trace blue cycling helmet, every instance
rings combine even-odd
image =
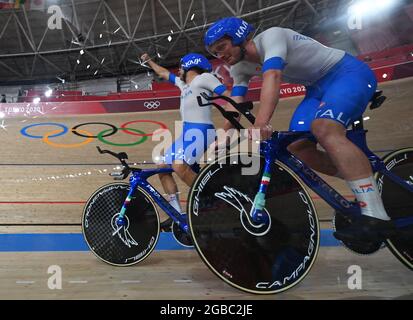
[[[212,66],[209,61],[206,57],[200,54],[194,53],[189,53],[182,58],[180,62],[181,68],[186,72],[195,67],[210,72],[212,71]]]
[[[214,23],[208,30],[205,35],[204,40],[205,46],[208,47],[212,45],[219,40],[226,36],[230,37],[232,41],[233,45],[237,46],[243,43],[247,38],[249,34],[255,30],[252,26],[245,21],[239,18],[235,17],[228,17],[220,20]]]

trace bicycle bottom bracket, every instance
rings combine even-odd
[[[181,230],[181,229],[174,221],[172,224],[172,233],[176,241],[183,246],[188,247],[194,247],[192,239],[189,233],[186,232]]]
[[[372,242],[359,241],[355,239],[354,241],[346,240],[347,241],[340,240],[345,247],[351,251],[357,254],[364,255],[368,255],[373,254],[383,247],[383,242],[379,241],[370,241]],[[350,226],[354,222],[352,218],[339,212],[335,212],[333,223],[335,231],[339,231],[344,229]]]

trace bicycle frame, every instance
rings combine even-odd
[[[119,217],[123,218],[126,212],[127,207],[131,200],[138,187],[142,188],[169,217],[174,220],[183,231],[188,232],[188,227],[186,215],[182,215],[173,207],[169,203],[147,180],[151,176],[164,173],[172,173],[174,169],[170,168],[164,168],[160,169],[152,169],[142,170],[136,171],[132,170],[132,174],[129,180],[131,188],[127,197],[122,207]]]
[[[280,161],[288,167],[309,187],[336,210],[344,214],[357,215],[361,215],[361,208],[355,203],[349,202],[305,164],[289,152],[287,148],[289,144],[301,139],[311,139],[316,141],[315,137],[309,132],[279,132],[275,131],[270,139],[261,143],[260,148],[260,153],[265,157],[265,166],[260,185],[250,212],[250,215],[255,222],[266,222],[266,216],[263,211],[265,207],[265,196],[268,185],[271,179],[271,169],[276,160]],[[395,183],[411,192],[413,197],[413,186],[388,170],[381,159],[368,149],[366,138],[366,131],[363,127],[363,119],[361,118],[358,124],[354,123],[352,129],[347,131],[347,138],[360,148],[368,158],[372,167],[373,173],[380,172]],[[226,111],[213,101],[218,99],[222,99],[229,103],[238,111],[245,116],[250,123],[254,124],[255,118],[250,111],[253,107],[251,102],[237,103],[226,96],[210,97],[201,94],[198,98],[198,102],[200,106],[215,106],[223,115],[227,119],[239,130],[243,129],[233,112]],[[372,97],[371,102],[370,109],[376,109],[385,101],[386,97],[379,91]],[[395,220],[396,226],[401,227],[413,224],[413,215],[405,218]],[[208,102],[202,102],[201,96]]]
[[[300,139],[314,139],[314,136],[309,132],[274,132],[270,139],[261,143],[260,150],[261,154],[265,157],[265,162],[264,175],[270,175],[272,165],[278,160],[284,164],[289,168],[312,190],[328,203],[332,207],[341,213],[353,215],[361,215],[360,207],[355,203],[348,201],[311,169],[300,160],[292,155],[287,149],[288,145]],[[360,148],[366,154],[371,164],[374,173],[379,172],[386,176],[395,183],[406,189],[413,194],[413,187],[401,178],[389,171],[379,157],[369,150],[366,141],[366,130],[360,129],[347,130],[347,138]],[[413,224],[413,216],[395,220],[396,226],[401,227]],[[252,213],[252,217],[259,220],[260,214],[258,213],[262,210],[262,206],[255,206],[257,212]],[[262,182],[258,193],[263,192],[265,193],[266,187]]]

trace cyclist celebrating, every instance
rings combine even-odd
[[[162,78],[169,81],[181,90],[181,100],[180,111],[183,123],[183,129],[181,135],[164,154],[163,164],[159,167],[168,167],[170,164],[178,176],[189,186],[191,186],[196,177],[197,163],[209,146],[215,139],[215,131],[211,116],[211,107],[201,107],[198,105],[197,98],[201,93],[205,93],[210,96],[214,94],[221,95],[230,95],[226,88],[215,76],[211,74],[212,67],[207,58],[200,54],[192,53],[185,55],[180,62],[179,77],[152,61],[148,54],[141,55],[141,60],[146,63]],[[182,213],[178,195],[178,189],[175,180],[171,174],[160,174],[160,181],[165,191],[169,196],[169,203],[178,211]],[[169,218],[163,225],[169,224],[173,221]]]
[[[279,100],[281,79],[294,83],[305,85],[307,90],[306,96],[296,109],[290,124],[290,131],[311,131],[326,152],[318,151],[316,141],[300,140],[289,146],[289,150],[313,169],[332,176],[339,176],[346,180],[359,202],[362,213],[360,221],[345,230],[334,233],[338,240],[372,240],[383,239],[393,225],[385,210],[367,157],[346,136],[346,128],[363,114],[377,87],[377,82],[374,74],[367,65],[341,50],[329,48],[310,38],[289,29],[273,27],[257,35],[253,35],[254,29],[250,24],[236,17],[230,17],[219,20],[209,28],[205,35],[204,41],[208,51],[218,58],[231,65],[231,75],[234,80],[232,95],[237,102],[241,102],[247,93],[249,80],[254,76],[262,74],[263,81],[260,99],[260,105],[254,126],[248,130],[249,137],[255,139],[253,128],[258,129],[263,140],[269,138],[273,131],[269,123]],[[226,121],[224,128],[228,129],[232,126]]]

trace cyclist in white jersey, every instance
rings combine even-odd
[[[181,60],[179,72],[179,77],[160,66],[150,59],[149,54],[143,54],[141,60],[148,64],[158,75],[164,79],[169,81],[181,90],[180,112],[183,123],[183,129],[181,135],[164,154],[163,164],[159,167],[168,167],[171,165],[177,175],[189,186],[191,186],[196,177],[199,166],[197,163],[210,144],[214,142],[215,138],[215,130],[211,116],[211,106],[201,107],[198,105],[197,98],[201,93],[205,93],[210,96],[214,94],[221,95],[230,95],[226,88],[215,76],[211,74],[212,67],[207,58],[200,54],[195,53],[191,53],[184,56]],[[182,213],[182,209],[180,205],[177,186],[172,174],[160,174],[160,180],[166,193],[169,195],[169,203],[177,210]],[[164,226],[170,224],[171,219],[168,219]]]
[[[260,105],[254,126],[249,129],[249,137],[254,139],[252,128],[259,129],[261,139],[268,139],[273,131],[269,123],[279,101],[281,80],[305,85],[307,90],[306,96],[297,108],[290,123],[290,131],[311,131],[318,141],[300,140],[289,146],[289,150],[313,169],[332,176],[338,176],[346,180],[360,204],[362,215],[358,222],[345,230],[335,233],[336,238],[343,240],[365,239],[370,240],[382,239],[386,237],[386,232],[394,227],[384,208],[368,159],[361,150],[346,138],[346,128],[363,114],[377,87],[377,82],[374,74],[367,65],[341,50],[329,48],[310,38],[289,29],[273,27],[255,36],[253,27],[241,19],[234,17],[222,19],[212,25],[206,33],[204,39],[206,47],[213,55],[231,65],[231,75],[234,80],[232,95],[235,101],[242,102],[247,92],[250,79],[256,75],[262,75],[263,81],[260,99]],[[317,149],[317,141],[326,151],[325,153]],[[228,129],[232,126],[227,121],[224,129]]]

